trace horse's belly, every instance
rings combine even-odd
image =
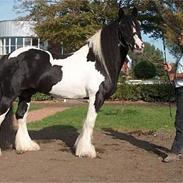
[[[80,98],[87,97],[89,91],[98,91],[100,83],[104,80],[104,78],[100,73],[100,72],[95,69],[95,63],[91,62],[75,62],[73,63],[68,63],[62,66],[63,77],[62,78],[58,83],[54,85],[49,93],[53,95],[55,95],[67,98]]]
[[[74,83],[70,83],[62,81],[53,86],[50,92],[50,94],[63,97],[66,98],[82,98],[87,96],[87,94],[84,84],[83,86],[81,82],[80,84]]]

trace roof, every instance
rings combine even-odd
[[[35,22],[31,21],[19,21],[11,20],[9,21],[0,21],[0,37],[37,37],[36,33],[34,31]]]

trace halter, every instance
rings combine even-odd
[[[118,36],[118,47],[122,46],[123,47],[129,47],[127,48],[131,47],[132,48],[133,47],[131,43],[127,43],[121,33],[119,29]],[[132,40],[135,34],[136,36],[137,34],[137,32],[134,32],[132,35]],[[124,44],[122,41],[120,40],[124,40]]]
[[[138,33],[136,32],[135,32],[131,35],[135,36],[136,34],[138,37]]]
[[[118,33],[118,47],[122,46],[123,47],[133,48],[134,47],[131,43],[127,43],[122,35],[120,28],[119,26],[118,30],[119,28]],[[138,34],[136,31],[132,33],[132,37],[130,41],[132,40],[135,35],[139,35]],[[124,42],[120,41],[123,40],[124,40]],[[119,24],[120,26],[120,23]]]

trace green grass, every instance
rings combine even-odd
[[[160,130],[158,129],[168,130],[172,129],[174,125],[175,107],[172,107],[173,118],[171,118],[169,114],[169,109],[167,106],[149,105],[104,105],[99,113],[96,123],[96,128],[103,129],[103,128],[124,129],[143,129]],[[68,127],[81,128],[84,119],[86,115],[87,110],[87,106],[81,106],[77,107],[73,107],[63,112],[60,112],[56,114],[38,122],[32,123],[28,127],[34,129],[39,129],[47,127],[55,126],[60,128],[64,127]]]
[[[44,107],[38,104],[31,104],[30,107],[29,111],[31,111],[43,108]],[[13,105],[13,112],[15,113],[17,109],[18,104],[16,101]]]

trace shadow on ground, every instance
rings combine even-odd
[[[47,127],[40,130],[29,130],[29,133],[32,139],[39,141],[41,141],[41,143],[46,143],[51,142],[51,141],[56,139],[57,140],[62,140],[65,144],[68,148],[69,147],[72,152],[73,152],[73,150],[74,144],[79,134],[77,129],[71,126],[55,125],[56,126]]]
[[[112,129],[104,129],[105,134],[111,136],[115,139],[118,139],[129,142],[131,144],[137,147],[147,151],[148,152],[152,152],[163,158],[165,158],[170,151],[168,148],[154,144],[150,142],[143,140],[137,138],[129,133],[127,133],[116,131]]]
[[[29,132],[31,137],[36,140],[39,141],[41,141],[41,143],[45,143],[50,142],[55,139],[57,139],[63,141],[67,147],[69,147],[72,152],[73,152],[73,147],[76,140],[79,134],[77,129],[71,126],[67,126],[57,125],[55,126],[47,127],[37,131],[35,130],[30,130]],[[103,129],[103,131],[106,135],[110,136],[114,139],[120,139],[118,140],[126,141],[135,146],[139,148],[148,151],[146,152],[151,152],[163,158],[165,157],[170,150],[168,148],[149,142],[145,140],[140,139],[134,135],[132,135],[132,132],[122,132],[116,131],[112,129]]]

